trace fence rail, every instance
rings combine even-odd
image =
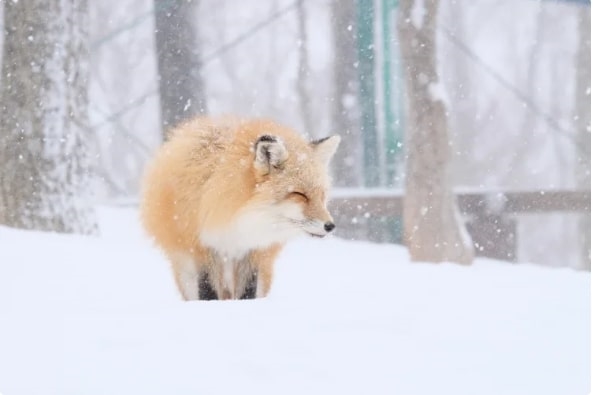
[[[498,192],[477,192],[457,193],[458,203],[462,214],[477,214],[483,212],[502,213],[506,214],[521,213],[572,212],[590,212],[591,202],[591,191],[562,191],[554,190],[552,191],[520,191]],[[389,192],[385,191],[371,192],[348,190],[341,191],[337,190],[330,202],[330,209],[337,214],[355,216],[359,215],[384,216],[401,216],[403,211],[403,193],[399,191]]]
[[[456,193],[460,210],[467,221],[466,225],[474,243],[478,255],[498,259],[515,261],[517,257],[517,214],[546,214],[560,212],[591,214],[591,190],[552,190],[550,191],[526,191],[462,192]],[[377,191],[337,190],[330,202],[329,207],[335,218],[340,236],[353,239],[363,239],[372,241],[401,243],[402,233],[403,193],[399,191]]]

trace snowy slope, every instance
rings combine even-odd
[[[289,245],[281,257],[272,293],[267,299],[251,301],[180,303],[163,257],[142,237],[133,210],[104,209],[101,239],[17,231],[0,227],[0,393],[4,395],[41,394],[353,394],[585,394],[589,392],[590,351],[590,274],[562,269],[553,269],[480,260],[471,268],[452,265],[410,264],[404,249],[394,246],[381,246],[337,240],[301,240]]]

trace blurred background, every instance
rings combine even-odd
[[[90,158],[99,175],[96,202],[114,204],[137,201],[143,167],[163,140],[164,130],[180,120],[199,114],[232,114],[271,117],[313,138],[341,133],[344,140],[334,163],[335,207],[343,237],[385,242],[402,242],[401,200],[408,154],[406,127],[411,122],[406,101],[405,67],[409,67],[403,58],[397,23],[402,1],[394,0],[195,0],[191,1],[145,0],[88,2],[89,55],[88,128],[85,137],[90,145]],[[491,0],[441,0],[434,18],[436,67],[439,83],[432,94],[445,102],[450,158],[451,186],[457,195],[464,220],[471,234],[476,254],[509,260],[590,270],[590,5],[589,1]],[[419,30],[429,9],[420,0],[411,11],[411,21]]]

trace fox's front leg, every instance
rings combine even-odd
[[[248,279],[243,292],[239,299],[255,299],[257,295],[258,283],[258,274],[257,270],[252,270],[250,275],[248,275]]]
[[[219,299],[217,294],[211,282],[209,275],[207,271],[201,271],[198,276],[198,288],[199,300],[215,300]]]
[[[283,245],[276,244],[266,248],[252,251],[249,258],[251,267],[256,271],[256,276],[254,277],[255,287],[255,297],[260,298],[267,296],[271,287],[274,264],[277,257]]]

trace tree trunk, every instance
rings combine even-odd
[[[88,101],[87,0],[26,0],[28,1],[4,1],[5,35],[0,96],[0,196],[0,223],[13,227],[50,231],[87,234],[97,231],[94,216],[89,197],[90,183],[89,159],[86,144],[89,132],[87,115]]]
[[[297,14],[299,45],[299,59],[297,83],[297,90],[299,97],[299,101],[302,119],[305,133],[315,133],[313,125],[311,106],[311,99],[309,91],[308,79],[310,74],[308,51],[308,39],[306,21],[306,11],[304,3],[304,0],[297,0]],[[313,136],[317,138],[322,136]]]
[[[470,238],[461,220],[455,197],[452,192],[450,174],[450,152],[445,103],[442,96],[442,87],[438,77],[436,57],[436,40],[435,29],[438,7],[438,0],[401,0],[398,16],[398,26],[407,92],[407,131],[406,192],[404,200],[404,239],[413,261],[441,262],[445,261],[469,264],[473,258],[473,250]]]
[[[357,61],[356,32],[356,13],[355,0],[332,0],[332,25],[334,48],[334,71],[332,119],[332,128],[334,133],[340,134],[342,138],[341,145],[334,158],[334,184],[341,187],[362,185],[362,137],[360,131],[360,115],[358,101],[358,72],[356,67]]]
[[[591,190],[591,132],[590,128],[591,122],[591,20],[590,7],[579,7],[578,22],[579,45],[577,50],[575,66],[576,70],[575,109],[577,151],[576,178],[578,188]],[[580,238],[581,252],[581,268],[591,271],[591,214],[582,214],[579,220],[579,228],[578,233]]]
[[[207,108],[203,81],[201,75],[201,64],[199,42],[195,31],[197,0],[169,1],[154,0],[155,14],[155,35],[159,80],[159,87],[161,107],[161,121],[165,140],[168,130],[180,122],[197,115],[206,113]]]

